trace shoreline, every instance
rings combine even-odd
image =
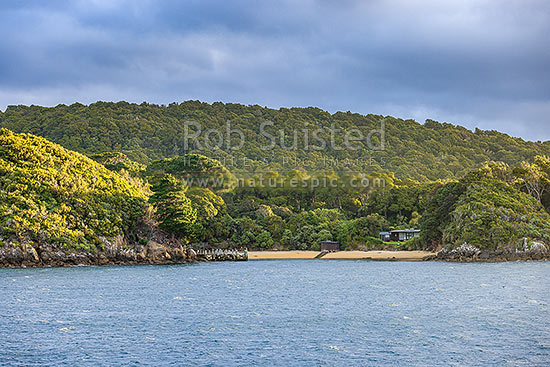
[[[426,251],[398,251],[376,250],[370,251],[343,251],[331,252],[321,256],[322,252],[318,251],[249,251],[248,256],[249,260],[270,260],[293,259],[312,260],[310,259],[327,260],[366,260],[389,261],[423,261],[433,259],[437,253]]]
[[[153,242],[138,251],[133,251],[114,249],[93,254],[86,251],[70,250],[65,252],[42,248],[40,254],[30,246],[25,245],[6,251],[5,247],[0,249],[0,268],[55,267],[151,265],[169,265],[216,261],[244,261],[230,258],[218,259],[183,248],[164,246]],[[503,250],[481,251],[477,253],[464,253],[458,250],[433,252],[416,250],[402,251],[379,250],[323,252],[319,251],[249,251],[247,260],[251,261],[272,260],[360,260],[383,261],[405,261],[409,262],[428,261],[459,262],[496,262],[550,260],[550,253],[522,252]]]

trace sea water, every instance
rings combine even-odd
[[[333,260],[268,260],[263,261],[205,263],[165,266],[142,266],[0,269],[0,365],[13,366],[44,365],[85,366],[111,365],[310,366],[550,366],[550,262],[470,263],[345,261]]]

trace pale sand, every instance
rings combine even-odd
[[[364,259],[383,260],[419,261],[428,256],[435,255],[435,253],[424,251],[340,251],[327,254],[320,259],[336,259],[359,260]],[[321,252],[313,251],[252,251],[248,253],[249,255],[249,260],[272,259],[313,259]]]
[[[385,260],[406,260],[410,261],[417,260],[421,260],[428,256],[434,255],[436,254],[431,252],[425,251],[341,251],[337,252],[329,253],[321,258],[323,259],[362,259]]]
[[[315,251],[248,251],[249,260],[258,259],[313,259],[321,252]]]

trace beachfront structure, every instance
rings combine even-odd
[[[402,230],[392,230],[388,232],[380,232],[380,239],[385,242],[402,242],[420,236],[420,230],[416,229],[406,229]]]
[[[339,251],[339,243],[335,241],[321,241],[321,251],[325,251],[332,252]]]
[[[379,235],[380,235],[380,239],[385,242],[389,242],[390,240],[390,232],[389,232],[383,231],[385,232],[380,232]]]

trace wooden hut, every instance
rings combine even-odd
[[[321,251],[325,251],[332,252],[339,251],[339,243],[335,241],[321,241]]]

